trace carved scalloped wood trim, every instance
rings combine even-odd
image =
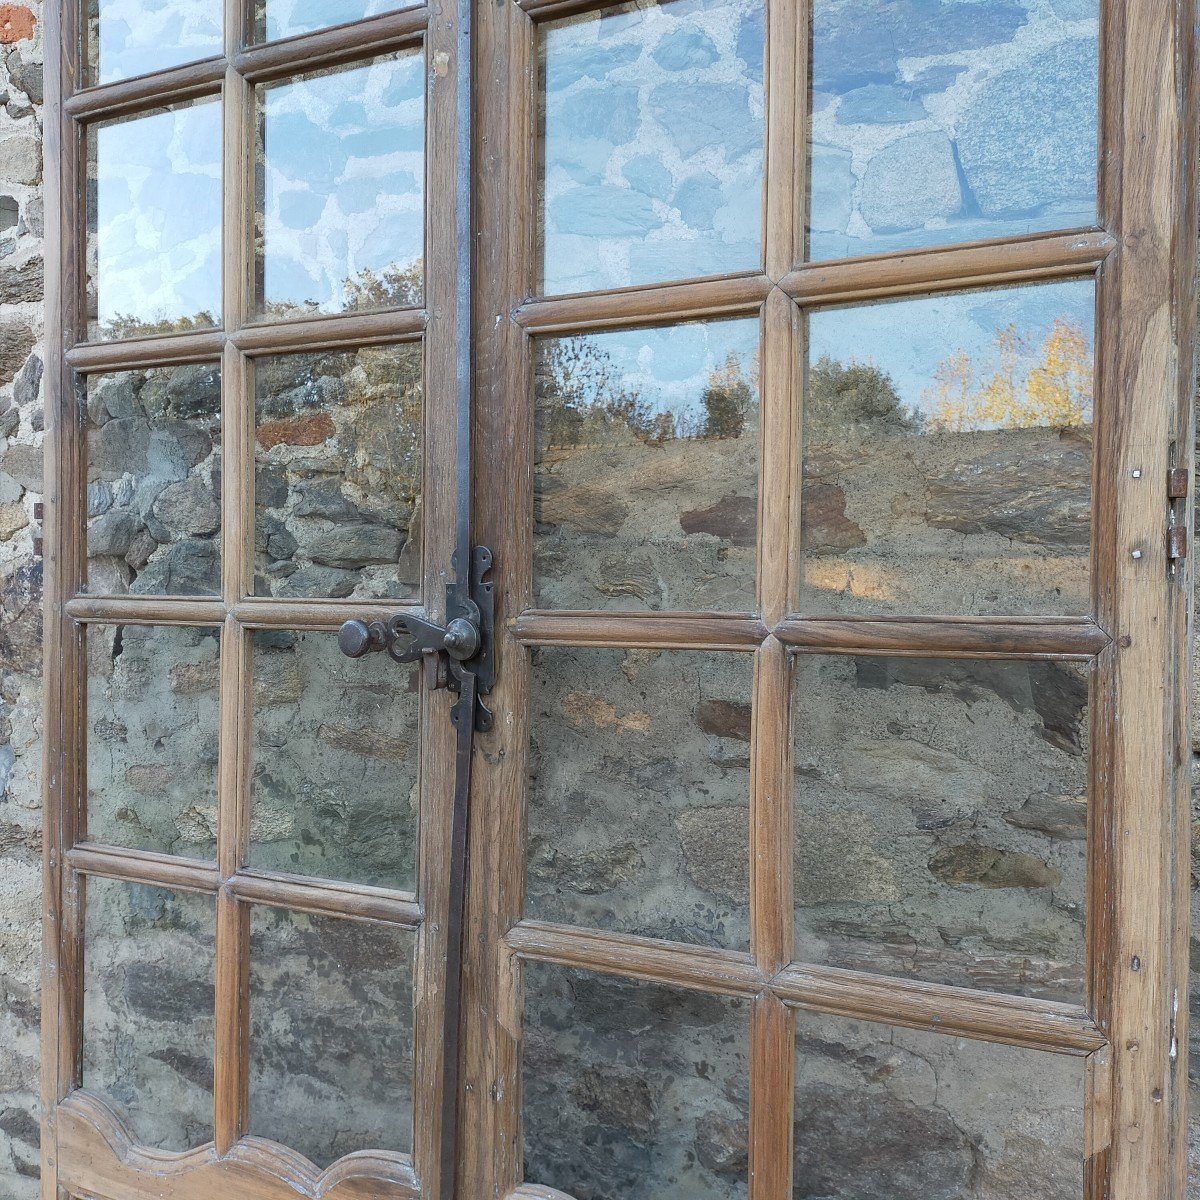
[[[299,1154],[267,1139],[242,1137],[225,1157],[219,1158],[212,1143],[184,1153],[169,1153],[137,1145],[125,1120],[106,1099],[81,1089],[59,1104],[56,1115],[60,1184],[73,1195],[90,1200],[213,1200],[219,1196],[249,1200],[414,1200],[421,1192],[409,1156],[381,1151],[366,1151],[345,1156],[323,1171]]]

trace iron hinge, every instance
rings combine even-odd
[[[416,613],[401,610],[386,621],[357,619],[344,622],[339,631],[339,648],[352,659],[385,650],[396,663],[423,662],[429,687],[436,689],[446,688],[461,697],[452,710],[452,719],[456,725],[473,716],[474,729],[484,733],[492,728],[493,714],[480,698],[491,691],[495,683],[494,651],[494,584],[485,578],[492,566],[492,553],[486,546],[473,547],[466,589],[457,582],[447,585],[445,626]],[[464,687],[467,675],[471,675],[471,687]],[[473,698],[468,706],[462,703],[468,696]]]
[[[1185,558],[1188,552],[1188,528],[1189,522],[1186,501],[1189,492],[1190,474],[1187,469],[1177,467],[1168,469],[1167,494],[1169,505],[1169,521],[1167,537],[1167,556],[1169,561],[1177,562]]]

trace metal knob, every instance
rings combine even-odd
[[[457,661],[464,662],[470,659],[478,652],[481,642],[480,632],[477,626],[465,618],[457,618],[449,622],[444,634],[443,647],[448,654]]]
[[[383,627],[377,622],[368,623],[357,619],[347,621],[340,627],[338,638],[339,648],[344,655],[357,659],[373,651],[384,648]]]

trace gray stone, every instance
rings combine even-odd
[[[299,489],[299,499],[293,511],[294,515],[299,517],[314,516],[337,522],[353,522],[361,520],[362,515],[359,509],[345,497],[341,481],[335,477],[303,483]]]
[[[656,199],[665,200],[670,194],[673,184],[673,177],[670,171],[657,159],[647,156],[639,156],[628,161],[623,168],[623,176],[634,190]]]
[[[751,115],[747,88],[733,84],[715,84],[674,81],[660,84],[651,91],[647,102],[650,112],[686,158],[703,149],[716,147],[721,149],[727,161],[733,161],[748,153],[762,150],[763,129],[761,120]]]
[[[0,471],[9,476],[28,491],[38,493],[42,492],[44,459],[42,447],[20,444],[13,444],[8,447],[0,458]]]
[[[963,65],[953,64],[942,64],[927,67],[910,81],[906,81],[901,87],[916,97],[939,93],[949,88],[967,68]]]
[[[394,564],[398,559],[403,542],[398,531],[389,527],[364,523],[338,526],[320,532],[304,540],[304,549],[313,562],[328,567],[355,569],[368,564]]]
[[[35,138],[24,136],[13,136],[0,143],[0,159],[3,163],[4,177],[7,182],[29,185],[37,184],[41,180],[42,166],[41,146]]]
[[[929,861],[929,870],[935,877],[955,886],[975,885],[987,888],[1031,888],[1054,887],[1061,881],[1061,873],[1034,856],[1023,852],[1010,851],[973,842],[959,845],[946,846],[937,851]]]
[[[42,358],[33,353],[26,360],[13,382],[13,400],[20,407],[29,407],[37,401],[43,372]]]
[[[695,229],[709,230],[713,228],[716,214],[723,204],[725,199],[720,180],[707,171],[687,178],[679,186],[672,201],[685,223]]]
[[[713,41],[700,29],[684,27],[679,27],[661,39],[652,53],[652,59],[667,71],[680,71],[705,68],[718,60],[719,53]]]
[[[174,595],[219,595],[220,577],[217,545],[212,541],[188,538],[163,548],[152,556],[145,569],[132,583],[130,590],[137,594]]]
[[[20,426],[20,410],[15,407],[11,407],[0,413],[0,437],[6,438],[12,436]]]
[[[155,517],[171,531],[173,536],[211,534],[220,528],[220,508],[207,482],[198,476],[193,476],[183,481],[168,485],[155,499],[152,510]]]
[[[127,554],[134,538],[142,526],[136,515],[126,510],[111,510],[90,521],[88,527],[88,550],[90,555],[105,555],[123,557]]]
[[[1005,814],[1004,820],[1013,826],[1046,834],[1051,837],[1078,840],[1085,839],[1087,830],[1087,805],[1085,796],[1068,796],[1039,793],[1029,798],[1020,808]]]
[[[111,486],[104,482],[98,482],[87,485],[87,516],[92,517],[99,516],[109,511],[113,505],[113,492]]]
[[[357,581],[357,575],[354,571],[339,570],[328,567],[307,565],[292,573],[277,589],[277,595],[287,598],[323,597],[344,598],[352,593]]]
[[[875,232],[895,231],[919,227],[934,219],[952,216],[960,210],[962,203],[957,171],[950,142],[942,132],[926,132],[906,136],[886,147],[869,161],[863,182],[861,208],[864,218]]]
[[[549,55],[545,68],[546,88],[549,92],[561,90],[584,78],[602,80],[614,69],[635,61],[641,55],[642,47],[638,42],[610,42],[599,45],[591,45]]]
[[[33,104],[40,106],[43,102],[43,65],[39,62],[27,61],[18,47],[8,54],[5,61],[10,80],[25,93]]]
[[[557,232],[595,237],[609,237],[642,238],[662,224],[649,198],[639,192],[609,185],[576,187],[554,199],[549,206],[552,225]]]
[[[1055,15],[1064,21],[1098,21],[1098,0],[1051,0],[1051,7]]]
[[[42,300],[44,292],[44,279],[43,262],[40,257],[33,257],[19,266],[0,269],[0,303],[14,304],[23,303],[37,303]]]
[[[158,548],[159,544],[147,529],[142,529],[135,535],[125,556],[125,563],[135,571],[140,571],[145,567],[154,551]]]
[[[744,1176],[748,1163],[748,1122],[741,1120],[732,1120],[713,1113],[706,1113],[697,1123],[695,1145],[696,1157],[715,1174],[733,1176],[739,1179]]]
[[[822,143],[814,143],[811,148],[810,168],[811,172],[810,195],[810,224],[813,229],[825,231],[844,231],[850,221],[854,186],[851,152]]]
[[[0,323],[0,386],[12,380],[23,365],[36,344],[37,339],[26,320],[18,318]],[[0,143],[0,155],[2,155],[4,143]]]
[[[147,456],[150,444],[150,427],[144,420],[130,417],[111,420],[98,429],[93,428],[89,433],[88,442],[91,469],[107,476],[117,476],[127,472],[141,474],[147,469]]]
[[[0,230],[12,229],[18,224],[19,216],[19,206],[17,201],[14,197],[7,195],[0,195]]]
[[[923,106],[906,88],[881,84],[871,84],[848,92],[841,97],[836,114],[837,124],[846,125],[868,124],[873,125],[902,124],[923,119],[927,115]]]
[[[975,95],[958,122],[957,146],[965,178],[979,210],[986,216],[1007,217],[1029,213],[1051,204],[1088,204],[1093,202],[1096,182],[1097,76],[1097,45],[1094,38],[1068,40],[1039,53],[1020,66],[993,76]],[[1012,103],[1018,94],[1022,103]]]
[[[606,83],[602,86],[584,88],[571,93],[552,110],[549,119],[557,133],[575,138],[592,138],[604,140],[615,146],[624,144],[634,138],[639,122],[638,97],[637,88]]]
[[[255,472],[254,496],[256,506],[260,508],[273,509],[279,508],[286,503],[289,495],[289,486],[286,474],[281,468],[273,466],[258,466]]]

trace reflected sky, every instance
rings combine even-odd
[[[276,40],[409,7],[417,0],[260,0],[256,7],[255,36],[256,41]]]
[[[929,416],[934,406],[934,371],[960,350],[969,358],[979,381],[1001,366],[996,334],[1012,324],[1036,349],[1052,334],[1056,321],[1065,321],[1081,330],[1090,354],[1094,338],[1094,285],[1091,279],[887,302],[855,308],[817,310],[809,315],[809,363],[814,363],[826,355],[838,362],[872,364],[889,375],[904,406]]]
[[[760,262],[763,152],[763,0],[671,0],[667,3],[609,10],[548,26],[541,41],[544,292],[563,293],[752,269]]]
[[[1088,225],[1095,221],[1098,93],[1098,0],[899,0],[881,5],[860,0],[816,0],[813,10],[809,234],[811,259],[822,259]]]
[[[159,0],[156,4],[142,0],[91,0],[99,16],[92,19],[88,48],[90,83],[107,83],[222,54],[223,48],[222,5],[211,0]]]
[[[207,314],[204,324],[220,319],[221,263],[221,104],[215,100],[92,128],[89,139],[95,174],[95,194],[89,217],[89,252],[93,256],[97,323],[105,330],[120,319],[157,327]]]
[[[424,170],[424,60],[422,54],[409,53],[359,67],[260,90],[265,155],[260,198],[263,228],[261,303],[271,306],[315,306],[326,312],[346,307],[346,283],[367,271],[380,272],[389,267],[411,268],[422,255]]]

